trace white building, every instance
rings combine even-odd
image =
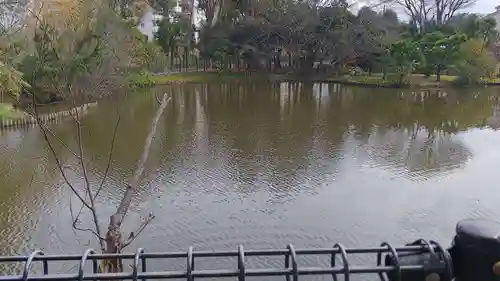
[[[158,30],[158,26],[159,22],[163,19],[163,16],[157,12],[151,7],[148,7],[144,14],[139,23],[138,29],[148,38],[148,41],[152,41],[154,39],[155,35],[155,34]],[[181,8],[178,4],[175,8],[174,6],[174,12],[177,13],[181,12]]]
[[[158,30],[158,24],[164,17],[149,6],[144,15],[141,19],[138,28],[148,39],[148,41],[154,40],[155,34]],[[192,18],[193,23],[197,29],[201,26],[202,20],[202,16],[198,13],[197,9],[193,9],[194,16]],[[182,12],[182,8],[179,3],[182,1],[177,1],[177,5],[173,9],[173,14],[178,14]],[[195,40],[198,41],[198,34],[199,33],[195,32]],[[174,20],[174,16],[171,16],[170,21]]]

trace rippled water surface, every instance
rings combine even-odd
[[[500,164],[500,132],[495,130],[500,124],[496,111],[498,89],[416,92],[408,90],[349,88],[331,84],[272,84],[260,81],[190,85],[128,93],[102,102],[83,119],[84,136],[82,141],[92,183],[96,188],[102,179],[106,167],[113,129],[120,113],[119,130],[114,147],[110,172],[97,201],[103,229],[122,194],[139,156],[157,104],[152,93],[169,92],[173,99],[161,120],[144,176],[124,226],[130,232],[151,211],[156,218],[130,249],[140,246],[155,251],[184,251],[190,244],[196,249],[235,248],[242,243],[246,249],[278,247],[291,243],[298,247],[328,247],[337,242],[350,246],[377,246],[382,240],[400,244],[422,237],[448,244],[453,235],[456,221],[468,217],[500,218],[498,172]],[[35,248],[42,248],[49,252],[79,252],[88,247],[98,247],[90,234],[74,231],[71,227],[71,207],[76,214],[80,206],[65,186],[40,132],[36,128],[2,131],[0,140],[0,254],[23,254]],[[75,188],[83,189],[83,181],[76,161],[68,150],[57,148]],[[71,148],[76,148],[75,127],[70,121],[50,126]],[[83,226],[90,221],[90,214],[84,213],[81,219]]]

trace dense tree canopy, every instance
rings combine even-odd
[[[356,72],[383,73],[386,79],[390,73],[401,83],[413,72],[436,76],[439,81],[442,74],[458,74],[462,72],[492,76],[491,71],[474,71],[491,56],[490,51],[499,38],[493,19],[473,14],[460,14],[461,10],[474,0],[435,0],[431,1],[409,0],[392,0],[397,4],[402,5],[410,16],[410,22],[400,21],[394,11],[377,6],[363,7],[355,13],[346,0],[181,0],[180,12],[174,8],[178,3],[173,0],[93,0],[61,1],[61,7],[49,13],[31,10],[24,14],[18,12],[26,7],[28,2],[5,0],[0,4],[0,16],[11,21],[2,20],[0,28],[0,61],[3,75],[11,81],[9,89],[1,88],[2,93],[19,88],[36,92],[41,100],[64,98],[65,87],[69,84],[81,89],[91,86],[120,85],[126,72],[141,70],[151,71],[168,67],[182,70],[191,67],[190,61],[203,59],[216,68],[308,74],[325,73],[340,75]],[[138,25],[140,17],[151,8],[163,15],[154,42],[148,44],[134,27]],[[479,60],[463,60],[471,53],[464,50],[477,45],[481,46]],[[195,13],[202,15],[202,26],[195,27]],[[414,6],[422,5],[426,13],[418,13]],[[483,77],[474,77],[474,82]]]

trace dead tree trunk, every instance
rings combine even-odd
[[[148,219],[146,219],[135,234],[131,234],[126,241],[123,240],[122,233],[120,228],[124,218],[128,210],[134,195],[135,190],[143,173],[145,164],[148,158],[152,141],[155,135],[157,125],[170,99],[165,93],[157,111],[152,121],[150,130],[145,142],[141,156],[137,163],[136,169],[127,187],[120,203],[115,213],[110,218],[108,229],[105,239],[106,243],[106,253],[119,253],[125,247],[131,243],[136,236],[140,233],[153,217],[151,214]],[[101,271],[106,272],[123,272],[123,266],[120,259],[109,259],[102,262],[101,267]]]

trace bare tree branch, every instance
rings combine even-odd
[[[82,128],[81,124],[79,120],[79,112],[77,107],[74,114],[75,115],[71,114],[74,120],[77,127],[77,143],[79,150],[79,159],[83,175],[85,181],[85,185],[91,206],[90,210],[92,214],[95,227],[95,231],[88,229],[85,230],[89,230],[93,233],[99,238],[99,242],[102,250],[104,251],[105,249],[104,239],[102,239],[97,212],[95,204],[94,195],[93,196],[91,185],[88,177],[87,170],[84,159],[83,147],[82,136]],[[73,96],[73,89],[69,81],[66,81],[70,95]],[[76,219],[73,223],[73,227],[75,227]]]
[[[43,126],[45,131],[46,131],[55,139],[65,148],[76,158],[78,159],[80,158],[78,154],[71,149],[62,139],[49,128],[46,124],[42,123],[37,125],[42,126]],[[36,114],[33,112],[31,112],[27,111],[27,114],[34,118],[37,118]],[[32,107],[31,107],[32,109],[34,108]]]
[[[105,183],[108,176],[111,165],[112,157],[113,154],[115,141],[119,125],[121,119],[121,115],[119,113],[118,115],[117,122],[116,122],[111,140],[109,156],[108,155],[107,165],[105,170],[104,175],[99,186],[99,187],[95,193],[94,198],[95,201],[96,199],[100,193]],[[79,211],[75,219],[79,219],[80,216],[83,210],[83,206],[82,206]]]
[[[70,196],[70,202],[69,206],[70,210],[70,214],[72,219],[72,226],[74,230],[76,230],[84,232],[90,232],[100,240],[102,241],[106,241],[105,240],[102,236],[92,229],[88,228],[81,228],[76,225],[80,222],[78,217],[75,218],[72,205],[72,200]]]
[[[421,32],[425,32],[426,26],[431,19],[438,25],[446,25],[456,13],[476,3],[478,0],[381,0],[379,4],[393,3],[401,6],[410,17],[418,26]]]
[[[41,120],[39,117],[36,103],[34,101],[33,106],[36,121],[40,128],[44,136],[44,138],[50,150],[56,161],[56,164],[67,185],[68,185],[73,192],[86,208],[91,209],[91,207],[80,194],[71,183],[69,179],[68,179],[60,160],[56,153],[54,148],[45,129]],[[34,94],[33,97],[33,102],[35,99]]]
[[[140,234],[146,227],[155,217],[152,213],[150,213],[147,218],[146,218],[135,232],[131,232],[127,240],[123,244],[123,248],[124,248],[131,244]]]

